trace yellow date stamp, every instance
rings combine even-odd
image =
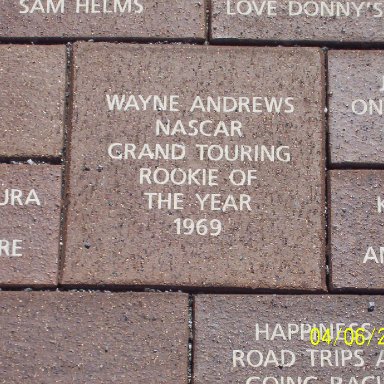
[[[371,331],[363,327],[357,328],[347,327],[338,329],[338,332],[332,332],[331,328],[322,329],[315,327],[313,327],[310,332],[310,341],[312,345],[317,346],[321,344],[334,345],[332,346],[343,345],[351,347],[354,346],[368,346],[372,344],[384,346],[384,327],[378,328],[374,327]]]

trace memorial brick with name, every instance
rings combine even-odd
[[[384,38],[384,31],[382,27],[382,23],[384,16],[384,1],[376,1],[370,2],[358,0],[354,1],[344,0],[339,1],[323,0],[310,1],[304,0],[211,0],[211,40],[224,42],[228,41],[237,42],[248,41],[269,43],[274,42],[296,43],[301,42],[314,44],[325,43],[381,43]]]
[[[14,165],[0,164],[0,252],[0,287],[15,286],[37,286],[41,287],[56,286],[58,281],[58,268],[61,198],[61,167],[54,165]]]
[[[325,288],[324,267],[324,67],[322,50],[314,48],[271,48],[192,46],[110,45],[103,43],[78,43],[74,49],[74,107],[70,151],[70,167],[64,269],[62,283],[66,285],[88,284],[95,285],[272,288],[321,290]]]
[[[66,52],[65,46],[0,45],[0,158],[7,157],[57,157],[62,156],[64,123]],[[0,1],[0,14],[5,6]],[[0,15],[0,37],[1,35],[2,21]],[[9,4],[17,2],[6,2]]]
[[[18,1],[0,0],[0,36],[9,39],[22,39],[26,40],[47,39],[59,39],[66,40],[70,39],[93,38],[158,39],[166,39],[204,41],[206,33],[206,9],[205,0],[176,0],[168,1],[146,0],[22,0]]]
[[[0,324],[1,332],[0,355],[0,382],[5,383],[23,383],[27,384],[46,383],[112,383],[121,384],[132,383],[187,384],[188,344],[188,296],[184,294],[130,293],[26,292],[0,292]]]
[[[357,289],[364,290],[369,289],[384,290],[384,277],[382,272],[384,264],[384,246],[383,241],[384,211],[384,170],[335,170],[330,172],[329,183],[329,197],[330,215],[329,238],[331,269],[331,286],[335,289]]]
[[[330,51],[328,67],[329,71],[329,131],[330,159],[332,164],[384,164],[384,152],[383,148],[384,136],[382,127],[384,92],[384,51]]]
[[[384,352],[383,348],[384,332],[383,324],[384,308],[384,298],[380,296],[364,296],[270,295],[266,296],[244,295],[202,295],[195,298],[194,371],[194,384],[213,384],[218,383],[257,384],[380,384],[383,380]]]

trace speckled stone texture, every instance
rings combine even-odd
[[[320,49],[191,46],[111,45],[100,43],[81,43],[75,45],[74,109],[70,150],[70,181],[65,264],[62,283],[67,284],[98,284],[140,286],[232,287],[251,288],[283,288],[317,290],[324,288],[324,129],[323,125],[324,91],[323,55]],[[226,161],[199,160],[195,144],[289,146],[291,162],[246,160]],[[156,119],[187,122],[191,119],[221,121],[239,120],[243,125],[242,136],[156,136],[155,127]],[[143,167],[218,169],[218,186],[139,184],[139,171]],[[114,160],[107,154],[111,143],[134,143],[140,149],[142,144],[186,143],[187,157],[183,160],[152,160],[147,157],[140,160]],[[179,112],[153,110],[153,106],[144,111],[108,111],[106,95],[115,93],[142,95],[179,95]],[[188,112],[197,94],[202,97],[213,96],[259,97],[261,112]],[[250,194],[252,211],[223,211],[200,210],[195,193],[206,194]],[[223,230],[220,236],[178,235],[174,221],[178,217],[198,219],[221,219]],[[184,193],[184,210],[148,209],[147,192]],[[263,101],[265,97],[293,97],[294,113],[268,113]],[[238,187],[230,184],[227,177],[233,169],[256,169],[256,179],[252,184]]]
[[[0,296],[0,322],[1,332],[0,355],[0,383],[18,383],[33,384],[70,383],[87,384],[92,383],[187,384],[188,340],[188,296],[183,294],[126,293],[112,294],[108,293],[2,292]]]
[[[331,268],[331,286],[336,289],[377,289],[384,290],[384,277],[382,272],[384,261],[381,263],[380,248],[384,246],[383,239],[384,213],[378,212],[382,205],[377,198],[384,199],[384,171],[364,170],[335,170],[330,172],[329,183],[330,223],[329,230]],[[384,247],[381,253],[384,256]]]
[[[225,383],[248,384],[269,383],[331,383],[331,376],[335,377],[334,382],[343,383],[354,382],[361,383],[363,378],[369,376],[382,376],[382,365],[374,366],[381,358],[382,347],[376,344],[381,337],[377,332],[382,325],[384,310],[384,299],[380,296],[290,296],[275,295],[261,296],[248,295],[244,296],[204,295],[196,297],[195,302],[194,371],[194,384],[220,384]],[[376,326],[376,332],[370,345],[356,346],[343,345],[344,332],[335,346],[322,343],[317,346],[312,345],[309,339],[309,334],[312,327],[320,327],[322,336],[326,328],[331,328],[332,341],[337,338],[338,329],[345,329],[352,324],[354,330],[362,326],[370,332],[361,333],[367,338]],[[234,357],[239,357],[244,353],[243,358],[233,361],[233,350],[237,351]],[[376,378],[369,378],[362,382],[376,382]],[[314,350],[313,366],[309,350]],[[320,364],[320,353],[323,353],[323,360]],[[356,376],[355,381],[349,381],[352,376]],[[284,349],[285,363],[281,356]],[[345,339],[350,340],[348,332]],[[294,365],[286,366],[293,361]],[[291,357],[294,353],[296,361]],[[315,378],[305,380],[311,376]]]
[[[268,42],[283,42],[292,43],[296,42],[325,43],[335,43],[382,42],[384,38],[384,32],[382,25],[384,6],[383,2],[377,2],[375,6],[369,2],[358,0],[352,2],[347,0],[335,1],[280,0],[276,1],[252,0],[212,0],[211,23],[212,23],[210,38],[214,41],[224,41],[229,40],[235,42],[247,41]]]
[[[2,245],[5,246],[4,239],[22,250],[16,249],[12,253],[12,246],[0,250],[0,286],[57,286],[60,225],[61,191],[61,167],[56,165],[9,165],[1,164],[0,169],[0,241],[3,240]],[[13,243],[14,240],[21,240],[22,242]],[[11,256],[20,254],[23,256]]]
[[[41,156],[48,157],[58,157],[62,154],[63,138],[65,92],[66,46],[56,46],[0,45],[0,157],[37,157]]]
[[[31,40],[52,38],[56,39],[81,38],[114,38],[137,39],[168,39],[198,41],[204,40],[206,35],[206,11],[205,0],[175,0],[169,1],[147,0],[60,0],[53,0],[54,7],[49,7],[50,12],[48,14],[48,0],[42,0],[43,8],[34,5],[36,0],[24,1],[25,7],[20,5],[19,1],[0,0],[0,36],[7,38],[20,38]]]
[[[382,122],[382,114],[384,110],[383,76],[384,56],[383,51],[329,51],[329,104],[330,108],[329,115],[330,158],[332,164],[349,164],[353,163],[368,164],[383,164],[384,160],[384,132]]]

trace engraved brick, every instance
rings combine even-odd
[[[61,39],[65,40],[77,38],[117,38],[142,40],[143,39],[165,39],[199,41],[205,40],[205,27],[206,11],[205,0],[176,0],[168,1],[146,0],[35,0],[14,1],[0,0],[0,36],[11,39],[18,38],[26,40],[51,39],[57,40]]]
[[[330,211],[330,250],[332,278],[332,287],[336,289],[384,289],[384,277],[382,273],[384,262],[384,246],[383,242],[384,210],[382,203],[384,196],[384,171],[352,170],[330,171],[330,187],[329,191]]]
[[[384,313],[384,301],[382,296],[306,296],[276,295],[260,296],[250,295],[242,296],[202,295],[195,298],[194,369],[194,384],[234,383],[245,384],[295,384],[336,383],[340,384],[355,383],[379,383],[382,379],[383,349],[379,343],[383,336],[382,321]],[[310,342],[310,332],[311,328],[319,328],[321,337],[326,341],[329,334],[331,343],[321,342],[316,346]],[[358,344],[347,345],[352,339],[350,325],[353,331],[355,341],[358,327],[366,329],[358,333]],[[315,332],[312,340],[317,341]],[[367,345],[372,334],[371,344]]]
[[[380,51],[330,51],[329,56],[329,101],[330,111],[329,122],[331,163],[336,164],[349,164],[353,163],[368,164],[384,164],[384,152],[383,148],[384,136],[382,127],[384,84],[384,73],[382,69],[384,65],[384,54]]]
[[[0,297],[0,306],[1,312],[0,383],[71,383],[75,382],[80,384],[112,382],[118,384],[132,383],[187,384],[188,342],[188,296],[183,294],[125,293],[112,294],[108,293],[44,292],[1,292]]]
[[[63,121],[65,97],[65,85],[66,51],[65,46],[54,46],[0,45],[0,157],[57,157],[62,154],[63,140]]]
[[[384,6],[383,2],[349,1],[345,0],[333,1],[281,0],[277,1],[259,0],[212,0],[211,23],[211,32],[210,37],[212,41],[254,42],[319,43],[360,43],[364,42],[379,43],[383,40],[384,36],[382,25]]]
[[[74,114],[70,156],[70,181],[66,252],[63,284],[99,284],[268,288],[323,289],[324,259],[324,190],[323,68],[322,53],[319,49],[227,47],[110,45],[99,43],[80,43],[75,46]],[[199,171],[195,179],[187,177],[189,170],[216,170],[211,178]],[[175,156],[160,153],[159,146],[167,153],[167,144],[175,149]],[[179,168],[173,180],[168,174]],[[157,94],[163,102],[153,102]],[[143,99],[151,100],[144,109]]]
[[[1,264],[0,271],[0,286],[53,286],[57,285],[60,228],[61,184],[61,167],[48,165],[9,165],[1,164],[0,169],[0,257]]]

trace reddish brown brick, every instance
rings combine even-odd
[[[228,383],[251,384],[300,384],[331,383],[335,384],[368,383],[380,384],[382,377],[383,354],[382,346],[378,344],[383,335],[382,331],[384,310],[384,298],[380,296],[315,296],[290,295],[282,296],[275,295],[261,296],[250,295],[240,296],[196,296],[195,303],[194,363],[194,384],[217,384]],[[327,340],[326,329],[329,329],[330,346],[325,341],[314,347],[310,341],[310,332],[311,328],[319,328],[321,337]],[[360,329],[358,341],[361,345],[345,345],[344,340],[351,341],[351,331],[346,331],[351,325],[355,336],[358,327],[365,328],[365,332]],[[371,344],[367,345],[372,334]]]
[[[63,284],[93,284],[192,286],[222,286],[226,287],[323,289],[324,233],[323,72],[322,52],[318,49],[182,46],[162,46],[112,45],[97,43],[81,43],[75,46],[74,56],[75,68],[74,113],[70,160],[70,182],[66,253]],[[111,101],[113,97],[126,98],[126,106],[131,96],[174,95],[179,104],[173,106],[174,112],[152,105],[146,110],[109,111],[108,96]],[[153,176],[156,168],[162,169],[157,181],[163,180],[164,174],[174,168],[191,169],[216,169],[217,177],[210,185],[197,185],[193,179],[191,185],[157,184]],[[156,120],[166,124],[169,119],[172,130],[179,119],[189,133],[188,120],[213,121],[203,127],[210,134],[222,120],[228,129],[242,124],[241,135],[234,128],[232,136],[226,136],[222,127],[220,136],[156,134]],[[139,158],[146,142],[153,151],[156,145],[185,144],[186,154],[184,160]],[[208,97],[234,103],[242,97],[242,112],[203,112],[197,109],[190,112],[197,95],[204,101]],[[178,235],[177,219],[193,219],[196,224],[202,219],[221,220],[223,230],[209,229],[208,234],[199,236],[197,228],[190,236],[183,227]],[[250,146],[252,159],[245,156],[234,161],[214,160],[226,144],[232,157],[235,145]],[[162,193],[161,198],[168,198],[168,193],[183,193],[182,202],[169,208],[165,203],[158,209],[158,194],[150,210],[149,196],[144,193]],[[233,170],[254,170],[252,185],[234,186],[228,179]],[[220,194],[220,201],[201,209],[196,193],[202,198],[209,194]],[[213,148],[210,160],[205,153],[201,161],[197,145],[222,145]],[[125,155],[125,144],[136,146],[135,159],[128,152],[127,159],[115,159]],[[255,148],[269,151],[271,157],[256,161]],[[140,183],[139,176],[142,168],[150,168],[151,176]],[[233,207],[222,205],[229,195],[234,196],[237,212]],[[240,195],[251,201],[240,210]],[[271,103],[273,97],[282,110],[278,114]],[[245,97],[251,100],[251,106],[244,107]],[[204,184],[201,173],[197,177],[200,184]],[[199,227],[200,234],[204,233],[204,227]]]
[[[52,157],[57,157],[62,154],[63,140],[63,121],[65,97],[65,83],[66,51],[65,46],[54,46],[0,45],[0,87],[1,91],[0,102],[0,157],[8,156],[13,157],[35,157],[39,156]],[[0,26],[5,24],[0,21]]]
[[[332,287],[336,289],[384,289],[384,277],[382,273],[384,262],[384,246],[382,233],[384,224],[384,208],[381,203],[384,198],[384,171],[372,171],[362,170],[356,171],[348,170],[336,171],[330,171],[329,201],[330,205],[330,251],[332,271]]]
[[[0,359],[0,382],[33,384],[40,383],[77,383],[82,384],[112,382],[118,384],[135,383],[187,384],[188,342],[188,296],[183,294],[123,293],[116,294],[104,293],[15,292],[1,292],[0,297],[1,316],[0,321],[1,332]]]
[[[331,163],[336,164],[344,163],[379,164],[384,164],[384,135],[382,127],[382,117],[384,110],[384,77],[382,69],[384,65],[384,53],[380,51],[330,51],[329,56],[329,101],[330,109],[329,122]]]
[[[0,286],[53,286],[57,284],[60,227],[61,167],[48,165],[9,165],[1,164],[0,169],[0,257],[1,264],[0,273]]]
[[[168,39],[201,41],[205,39],[205,27],[206,11],[205,0],[177,0],[167,1],[145,0],[39,0],[9,1],[3,0],[1,4],[0,11],[0,36],[7,38],[20,38],[30,40],[53,38],[66,40],[76,38],[109,38],[140,39]]]
[[[384,6],[383,2],[349,1],[345,0],[333,1],[281,0],[277,1],[259,0],[211,0],[211,41],[239,41],[303,43],[356,43],[360,42],[381,43],[384,38],[384,31],[382,27],[382,22],[384,15]]]

